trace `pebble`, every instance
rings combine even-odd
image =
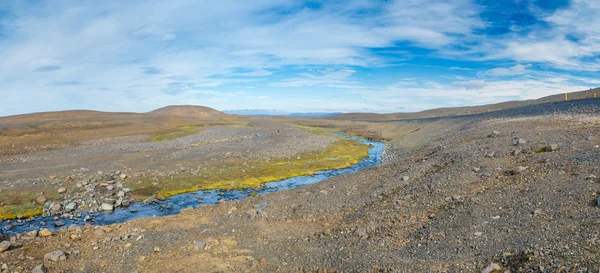
[[[39,237],[48,237],[52,235],[52,232],[45,228],[43,229],[39,232]]]
[[[7,250],[11,247],[11,243],[8,241],[4,241],[0,243],[0,253],[1,253]]]
[[[493,138],[494,138],[498,137],[501,133],[499,131],[495,131],[495,130],[489,135],[488,136],[488,137]]]
[[[44,260],[50,260],[55,262],[62,261],[66,260],[66,255],[64,251],[60,250],[56,250],[56,251],[51,252],[44,255]]]
[[[48,271],[44,264],[43,263],[39,265],[32,269],[32,273],[48,273]]]
[[[528,142],[524,139],[518,137],[514,137],[516,138],[513,138],[513,145],[516,146],[523,145],[527,143]]]
[[[36,200],[36,203],[40,205],[44,205],[46,203],[47,199],[43,196],[39,196]]]
[[[68,212],[74,211],[77,207],[77,204],[73,202],[68,203],[65,207],[65,211]]]
[[[196,243],[194,247],[195,250],[203,250],[207,249],[208,245],[208,243],[201,241],[200,241]]]
[[[402,181],[407,181],[411,178],[409,176],[402,176]]]
[[[114,209],[114,205],[107,203],[102,203],[101,208],[104,211],[113,211]]]
[[[58,189],[58,193],[65,193],[66,192],[66,188],[65,187],[61,187]]]
[[[484,234],[482,233],[484,232],[475,232],[474,235],[478,237]]]
[[[501,268],[498,264],[494,263],[492,263],[489,265],[480,272],[483,273],[490,273],[494,271],[498,271],[502,269]]]
[[[153,250],[155,252],[161,252],[161,249],[157,246],[155,246]]]

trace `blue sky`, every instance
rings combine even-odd
[[[0,0],[0,115],[71,109],[144,112],[167,105],[184,104],[204,105],[218,109],[264,109],[291,112],[398,112],[423,110],[427,108],[484,104],[516,99],[529,99],[562,92],[583,90],[600,85],[600,0],[391,0],[307,1],[285,0],[244,1],[150,0],[108,1],[43,0]]]

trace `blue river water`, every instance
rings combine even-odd
[[[223,201],[238,200],[254,194],[264,194],[284,190],[315,183],[340,175],[354,172],[380,164],[384,146],[383,142],[370,141],[338,133],[334,134],[349,139],[357,140],[365,144],[370,144],[369,157],[350,167],[341,169],[320,171],[310,176],[300,176],[278,181],[267,183],[261,189],[231,190],[202,190],[173,196],[160,203],[152,204],[135,203],[126,208],[119,208],[109,213],[79,213],[75,219],[65,219],[61,218],[55,221],[53,217],[37,217],[31,221],[23,220],[20,224],[16,221],[5,221],[0,224],[1,232],[5,234],[12,234],[21,233],[43,228],[51,230],[59,230],[63,225],[67,227],[72,224],[82,225],[86,223],[94,225],[107,225],[145,217],[156,217],[176,214],[185,209],[208,205],[213,205]],[[6,230],[7,225],[12,228]],[[137,211],[133,214],[132,210]]]

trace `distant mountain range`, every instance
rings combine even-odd
[[[281,111],[276,110],[256,109],[243,109],[239,110],[226,110],[222,112],[229,114],[251,116],[277,116],[298,117],[327,117],[342,114],[341,112],[320,112],[292,113]]]

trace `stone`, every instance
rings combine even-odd
[[[121,196],[115,203],[115,207],[121,207],[123,199]]]
[[[501,268],[498,264],[494,263],[492,263],[489,265],[480,272],[483,273],[490,273],[494,271],[498,271],[502,269]]]
[[[197,242],[194,246],[194,249],[197,250],[205,250],[207,249],[209,244],[206,242],[201,241]]]
[[[71,224],[68,228],[67,230],[70,232],[79,233],[83,232],[82,231],[81,227],[75,224]]]
[[[595,180],[598,178],[594,175],[592,174],[588,176],[587,175],[586,180]]]
[[[161,252],[161,249],[157,246],[155,246],[153,250],[155,252]]]
[[[411,178],[408,176],[403,176],[402,179],[402,181],[407,181]]]
[[[252,209],[250,209],[245,212],[246,217],[251,220],[255,219],[257,213],[256,210]]]
[[[35,230],[25,233],[30,237],[34,238],[38,236],[38,230]]]
[[[267,207],[267,203],[266,202],[262,202],[262,203],[255,205],[254,208],[256,211],[260,211],[265,209]]]
[[[11,246],[11,245],[10,241],[4,241],[0,243],[0,253],[1,253],[8,250]]]
[[[104,211],[113,211],[114,209],[114,205],[112,204],[106,203],[102,203],[101,208]]]
[[[130,192],[133,190],[130,188],[123,188],[122,190],[125,194]]]
[[[36,200],[36,203],[39,205],[44,205],[46,203],[47,199],[43,196],[39,196]]]
[[[120,178],[124,180],[125,179],[128,177],[127,174],[120,174]]]
[[[551,152],[559,150],[559,146],[556,144],[552,144],[545,146],[540,149],[543,152]]]
[[[492,151],[487,153],[486,154],[485,156],[489,158],[493,158],[496,154],[496,151]]]
[[[68,190],[64,187],[60,187],[58,190],[58,193],[62,193],[61,194],[66,192]]]
[[[130,213],[137,213],[138,211],[138,209],[136,208],[134,208],[130,210]]]
[[[62,205],[57,203],[58,204],[54,204],[51,208],[52,211],[57,212],[61,210],[62,209]]]
[[[121,204],[122,207],[127,207],[131,204],[130,203],[129,199],[124,199]]]
[[[48,260],[56,262],[66,260],[66,254],[64,251],[60,250],[55,250],[55,251],[48,253],[44,255],[44,259],[45,261]]]
[[[65,207],[65,211],[67,212],[71,212],[73,211],[77,208],[77,204],[73,202],[68,203]]]
[[[483,232],[475,232],[474,235],[478,237],[483,235]]]
[[[48,273],[48,271],[44,264],[43,263],[39,265],[32,269],[32,273]]]
[[[65,226],[65,222],[63,221],[55,221],[54,224],[54,226],[59,227]]]
[[[2,266],[0,268],[2,270],[8,270],[9,269],[8,264],[2,264]]]
[[[114,186],[112,185],[108,185],[106,188],[106,190],[110,191],[114,189]]]
[[[126,196],[125,195],[125,192],[121,190],[121,192],[120,190],[117,194],[117,196],[122,197]]]
[[[526,140],[519,137],[515,137],[514,139],[513,137],[513,145],[516,146],[523,145],[527,143],[527,141]]]
[[[52,235],[52,232],[45,228],[43,229],[39,232],[39,237],[48,237]]]
[[[488,136],[488,137],[493,138],[494,138],[498,137],[501,133],[499,131],[495,131],[495,130],[489,135]]]

